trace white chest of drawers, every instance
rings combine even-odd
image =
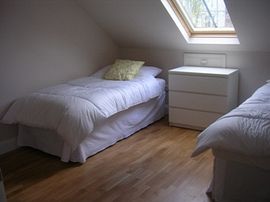
[[[170,125],[191,128],[200,130],[205,128],[218,118],[237,106],[238,96],[238,69],[220,68],[194,67],[185,66],[169,70],[168,83],[169,81],[169,121]]]

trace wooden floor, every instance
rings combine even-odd
[[[190,158],[198,133],[197,131],[168,126],[167,121],[163,119],[147,128],[88,159],[85,164],[69,163],[63,163],[57,158],[30,148],[22,148],[0,156],[0,166],[2,170],[7,197],[9,202],[16,201],[26,202],[37,201],[48,201],[52,202],[57,201],[79,202],[106,201],[129,202],[134,201],[139,202],[143,201],[150,202],[205,202],[209,201],[205,193],[211,179],[212,173],[212,164],[213,158],[211,153],[207,152],[195,158]]]

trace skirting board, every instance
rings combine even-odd
[[[6,140],[0,142],[0,155],[16,149],[17,148],[17,144],[16,137]]]

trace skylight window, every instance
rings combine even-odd
[[[226,7],[224,0],[161,0],[164,5],[175,22],[185,38],[188,43],[200,43],[200,41],[203,43],[226,44],[239,44],[235,30],[232,22]],[[193,40],[193,38],[209,38],[206,40],[199,40],[197,39]]]

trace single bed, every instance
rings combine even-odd
[[[1,121],[7,124],[19,124],[19,132],[17,140],[19,146],[29,146],[60,157],[62,161],[66,162],[70,161],[83,163],[89,157],[122,139],[127,137],[157,120],[163,117],[165,112],[165,80],[156,77],[162,70],[155,67],[143,66],[136,77],[129,81],[115,81],[103,79],[103,74],[111,67],[106,67],[89,77],[78,79],[62,84],[37,91],[14,102],[3,117]]]
[[[222,117],[212,124],[199,135],[196,147],[192,155],[194,157],[207,150],[212,149],[215,158],[214,162],[213,179],[208,191],[212,198],[218,202],[233,202],[237,201],[254,202],[259,202],[270,201],[270,82],[260,88],[248,99],[238,107]]]

